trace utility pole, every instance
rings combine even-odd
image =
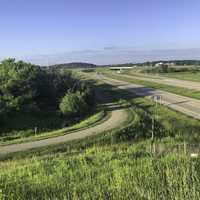
[[[36,125],[34,128],[35,137],[37,134],[38,127]]]
[[[184,154],[187,154],[187,146],[185,140],[184,141]]]
[[[156,103],[155,104],[154,109],[152,116],[152,129],[151,134],[152,132],[151,137],[152,145],[151,145],[152,147],[151,148],[153,153],[155,154],[156,150],[154,141],[155,135],[155,123],[157,112],[157,107],[159,100],[161,105],[162,103],[162,97],[159,95],[155,95],[157,96],[152,96],[152,102]]]
[[[154,155],[156,151],[154,140],[154,136],[155,124],[155,119],[153,115],[152,117],[152,129],[151,142],[151,151]]]
[[[153,115],[152,118],[152,130],[151,139],[153,142],[154,138],[154,131],[155,127],[154,129],[155,125],[155,120]]]
[[[152,115],[152,133],[151,137],[152,141],[154,140],[154,136],[155,126],[155,118],[157,106],[157,100],[158,96],[152,96],[152,102],[155,102],[156,104],[155,108],[154,106],[154,111]]]
[[[162,105],[162,96],[160,94],[160,105]]]
[[[155,146],[154,142],[155,128],[155,108],[154,106],[154,111],[152,115],[152,129],[151,142],[152,143],[151,146],[153,147],[151,147],[153,155],[154,153],[155,155]],[[156,106],[157,108],[157,104],[156,102]]]

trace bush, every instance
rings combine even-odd
[[[74,92],[76,93],[70,92],[68,92],[63,98],[59,106],[61,112],[64,116],[71,117],[76,117],[86,113],[88,109],[88,106],[80,92]]]
[[[62,73],[61,71],[51,70],[43,70],[39,75],[36,80],[37,84],[37,95],[35,99],[35,101],[39,107],[40,109],[51,107],[58,108],[59,103],[61,98],[65,95],[67,91],[73,87],[77,81],[77,79],[73,76],[71,72],[66,72]]]
[[[64,72],[53,70],[46,70],[34,65],[20,61],[15,61],[15,59],[8,59],[3,61],[0,65],[0,114],[6,114],[13,111],[21,111],[28,107],[37,107],[42,110],[50,107],[57,108],[60,100],[69,89],[73,87],[78,80],[69,72]]]
[[[33,103],[33,99],[36,97],[37,91],[36,82],[36,78],[40,72],[40,68],[36,66],[20,61],[17,62],[13,59],[9,59],[2,61],[2,64],[0,64],[0,113],[4,114],[9,112],[13,110],[20,110],[24,105]]]
[[[81,92],[81,94],[83,98],[86,103],[87,104],[91,106],[93,106],[95,103],[95,94],[94,89],[91,84],[90,84],[86,82],[82,82],[80,86],[80,89],[79,89]]]

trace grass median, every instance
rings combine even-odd
[[[123,75],[119,75],[109,72],[104,73],[106,76],[111,78],[120,80],[125,81],[132,83],[141,85],[149,87],[155,89],[161,90],[172,93],[179,95],[180,95],[196,99],[200,100],[200,91],[184,88],[183,87],[171,86],[164,84],[156,83],[148,81],[140,80],[136,79],[135,80],[133,76],[132,78],[123,77]]]

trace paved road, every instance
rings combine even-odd
[[[78,139],[82,139],[89,136],[97,134],[102,132],[111,130],[114,128],[120,127],[120,125],[126,121],[128,117],[128,115],[125,109],[116,109],[111,112],[111,117],[106,121],[93,127],[91,127],[87,129],[64,135],[65,136],[60,136],[52,138],[41,140],[39,141],[29,142],[18,144],[9,145],[0,147],[0,156],[4,156],[10,153],[18,152],[19,151],[23,151],[36,148],[52,145],[63,143]]]
[[[156,83],[168,85],[172,86],[176,86],[185,88],[195,90],[200,91],[200,82],[197,82],[182,80],[170,78],[167,78],[159,76],[151,76],[138,74],[138,77],[137,74],[130,75],[122,74],[123,77],[132,78],[139,80],[142,80]]]
[[[178,95],[159,90],[152,89],[145,86],[134,84],[127,82],[109,78],[102,75],[101,74],[98,78],[109,84],[113,85],[119,88],[120,89],[125,89],[136,94],[140,96],[145,96],[149,98],[151,98],[154,96],[161,96],[161,101],[159,100],[162,104],[167,106],[173,109],[181,112],[189,116],[196,118],[196,119],[200,119],[200,100],[193,99],[191,98]]]

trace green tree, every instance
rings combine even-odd
[[[37,90],[36,84],[35,80],[40,71],[39,67],[37,67],[31,64],[25,63],[21,61],[16,62],[15,59],[7,59],[2,62],[0,66],[0,111],[4,110],[3,111],[3,112],[13,110],[18,110],[24,105],[26,105],[32,103],[32,99],[36,96]]]
[[[80,92],[74,92],[76,93],[68,92],[63,98],[59,106],[61,113],[65,116],[70,117],[74,117],[79,116],[83,114],[88,110],[88,106],[85,101],[83,97]]]
[[[37,81],[37,90],[38,92],[36,97],[35,100],[37,104],[40,108],[51,107],[58,107],[60,100],[65,94],[69,89],[71,89],[77,80],[73,77],[72,73],[68,71],[64,72],[59,70],[42,70],[38,77],[37,78],[36,83]]]

